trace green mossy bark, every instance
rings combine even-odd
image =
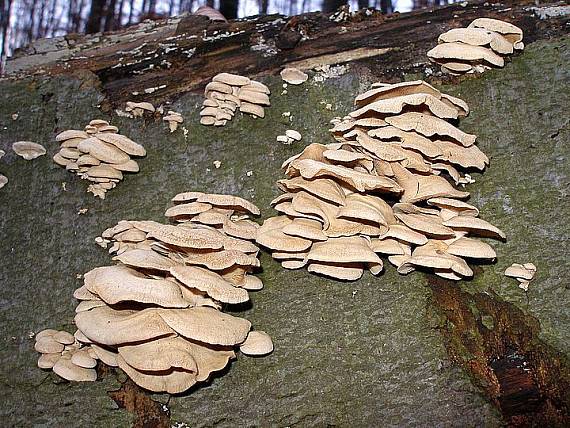
[[[160,221],[172,195],[185,190],[231,193],[251,199],[262,209],[262,216],[275,215],[268,202],[279,193],[273,183],[281,177],[280,163],[310,142],[329,142],[328,120],[351,111],[353,97],[361,90],[357,75],[350,72],[338,78],[289,88],[284,96],[279,79],[266,80],[273,92],[271,105],[262,121],[238,115],[223,128],[208,128],[198,125],[200,96],[186,94],[171,106],[184,115],[188,136],[180,129],[171,135],[160,120],[111,118],[124,134],[145,145],[149,155],[140,161],[141,173],[130,175],[102,201],[86,193],[87,184],[53,163],[50,157],[59,149],[53,138],[56,131],[84,126],[90,119],[105,116],[96,108],[103,98],[93,86],[68,78],[0,82],[0,147],[8,153],[0,162],[0,172],[11,180],[0,192],[0,340],[0,390],[3,396],[0,417],[14,425],[128,426],[132,418],[106,397],[106,391],[118,385],[110,375],[95,384],[58,384],[56,377],[36,369],[36,356],[29,334],[49,327],[73,330],[74,300],[71,293],[82,283],[76,275],[110,262],[108,254],[94,244],[94,238],[121,219],[151,219]],[[262,258],[264,290],[252,294],[252,308],[238,314],[272,335],[276,349],[270,357],[253,359],[240,355],[228,372],[189,394],[169,400],[173,421],[195,426],[276,425],[407,426],[411,425],[500,426],[500,416],[470,382],[468,376],[448,362],[436,320],[428,316],[427,300],[430,294],[423,274],[397,275],[390,265],[379,279],[367,274],[356,283],[337,283],[300,271],[285,271],[265,253]],[[474,280],[458,285],[469,291],[492,288],[502,297],[539,318],[545,340],[558,349],[568,349],[569,311],[567,241],[568,137],[568,38],[532,44],[507,67],[444,89],[467,100],[473,113],[460,123],[463,130],[477,134],[479,145],[491,158],[491,167],[469,189],[482,217],[501,227],[510,236],[507,244],[493,243],[498,253],[498,264],[483,267]],[[510,263],[529,261],[538,265],[538,274],[527,295],[501,273]],[[13,141],[27,139],[45,144],[49,155],[29,162],[15,156],[8,147]],[[288,128],[302,133],[303,141],[287,146],[274,141]],[[85,215],[76,214],[80,208],[89,208]],[[214,160],[223,162],[216,170]]]

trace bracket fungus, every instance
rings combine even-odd
[[[421,80],[394,84],[375,83],[370,90],[356,97],[356,110],[345,117],[333,119],[331,133],[336,142],[328,144],[310,144],[300,153],[286,160],[282,166],[288,178],[278,182],[278,188],[284,193],[273,200],[272,205],[281,214],[266,220],[257,232],[257,243],[271,250],[274,259],[287,269],[307,268],[309,272],[344,280],[358,280],[366,268],[376,276],[383,270],[383,262],[379,255],[384,255],[404,275],[420,267],[433,269],[434,273],[445,278],[457,280],[474,275],[465,260],[492,260],[497,256],[491,246],[472,237],[487,236],[504,239],[504,232],[478,217],[479,210],[463,200],[470,194],[454,187],[467,177],[460,171],[474,169],[483,170],[490,160],[476,145],[476,136],[460,131],[451,121],[468,115],[470,107],[462,100],[445,94]]]
[[[118,129],[104,120],[94,119],[82,130],[67,130],[60,133],[56,136],[56,141],[60,143],[60,150],[52,157],[55,163],[75,173],[81,178],[91,182],[87,190],[103,200],[107,191],[114,188],[123,178],[123,172],[130,172],[135,173],[139,171],[138,163],[130,156],[146,156],[146,151],[143,146],[118,133]]]
[[[532,263],[526,263],[522,264],[514,263],[505,270],[504,274],[509,277],[516,278],[519,282],[519,287],[526,292],[530,283],[533,279],[535,275],[537,270],[536,266]]]
[[[0,189],[4,187],[8,182],[8,178],[5,176],[1,174],[0,175]]]
[[[46,154],[46,149],[40,144],[32,142],[26,141],[20,141],[12,144],[12,148],[15,153],[21,157],[26,160],[32,160]]]
[[[300,85],[308,80],[308,75],[299,69],[295,68],[288,67],[283,69],[280,73],[282,80],[289,84],[296,85]]]
[[[524,49],[523,38],[523,31],[514,25],[500,20],[485,18],[477,18],[466,28],[454,28],[440,35],[438,39],[438,45],[430,50],[427,54],[430,60],[440,65],[443,72],[455,75],[466,73],[482,72],[493,67],[504,67],[504,58],[512,54],[516,50]]]
[[[156,110],[152,104],[148,102],[134,102],[128,101],[126,104],[125,111],[131,113],[135,117],[142,117],[146,111],[147,112],[154,113]]]
[[[222,309],[249,301],[249,291],[263,289],[263,283],[252,274],[260,265],[257,257],[259,249],[253,242],[259,225],[248,218],[259,213],[259,209],[249,201],[235,196],[186,191],[172,198],[175,205],[167,210],[166,216],[177,225],[146,221],[122,221],[105,231],[95,241],[114,255],[115,265],[94,268],[83,276],[84,284],[73,293],[79,301],[74,318],[78,331],[73,335],[49,330],[37,335],[36,350],[42,353],[38,365],[43,368],[53,368],[54,372],[69,380],[96,380],[95,359],[120,368],[138,385],[153,392],[181,393],[198,383],[208,380],[213,372],[222,371],[235,356],[238,349],[245,355],[259,356],[273,352],[273,343],[265,332],[251,331],[251,323],[246,319],[224,313]],[[211,213],[220,219],[214,223],[200,221],[200,215]]]
[[[247,77],[228,73],[220,73],[212,78],[212,81],[205,86],[205,97],[200,114],[200,123],[204,125],[224,126],[230,120],[234,117],[235,113],[238,109],[241,113],[249,114],[255,117],[263,118],[265,115],[264,106],[270,106],[270,102],[269,98],[270,92],[269,88],[260,82],[252,80]]]
[[[171,133],[176,131],[178,127],[179,124],[183,123],[183,118],[181,114],[177,112],[173,111],[168,111],[167,115],[163,116],[163,121],[168,122],[169,128]]]

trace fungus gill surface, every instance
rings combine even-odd
[[[478,216],[480,210],[464,201],[470,194],[455,187],[472,182],[461,170],[483,170],[489,162],[487,157],[475,144],[476,136],[461,131],[449,121],[467,116],[470,110],[464,101],[442,93],[422,80],[396,84],[375,83],[371,89],[355,98],[357,109],[344,118],[333,119],[332,134],[336,142],[328,144],[310,144],[301,153],[286,160],[282,166],[288,178],[277,181],[278,188],[284,193],[273,200],[272,205],[281,215],[266,220],[257,232],[257,242],[272,251],[272,256],[288,269],[297,269],[307,266],[308,271],[339,279],[357,280],[366,268],[376,275],[383,270],[382,254],[404,275],[421,267],[432,269],[436,275],[455,280],[473,276],[473,272],[464,259],[494,259],[496,255],[492,247],[472,236],[487,236],[504,239],[504,233]]]
[[[60,133],[56,136],[56,141],[60,143],[60,149],[53,157],[54,162],[70,171],[74,172],[81,178],[90,181],[87,191],[104,200],[107,191],[114,188],[123,178],[123,172],[130,172],[135,173],[139,171],[138,163],[130,156],[146,156],[146,151],[143,146],[118,133],[118,128],[109,124],[107,121],[97,119],[92,121],[82,130],[67,130]]]
[[[167,210],[166,216],[176,224],[164,224],[152,221],[122,221],[103,232],[96,242],[113,254],[116,265],[95,268],[84,275],[84,284],[73,293],[79,303],[76,309],[75,323],[78,329],[74,336],[58,338],[54,329],[38,335],[37,351],[43,353],[38,364],[41,368],[53,368],[56,373],[69,380],[96,380],[92,359],[100,359],[107,365],[120,367],[137,385],[154,392],[181,393],[196,384],[208,380],[212,373],[223,369],[236,356],[235,351],[244,346],[244,355],[267,355],[274,349],[270,337],[262,331],[252,331],[249,320],[223,313],[224,307],[249,301],[249,290],[260,290],[264,285],[251,273],[259,267],[258,248],[253,242],[259,225],[248,218],[251,214],[258,215],[259,211],[255,205],[239,197],[188,191],[172,198],[175,205]],[[55,370],[58,364],[63,365],[62,370]]]
[[[440,35],[438,39],[438,45],[430,50],[427,54],[430,60],[440,65],[443,72],[455,75],[466,73],[482,72],[493,67],[504,67],[504,58],[509,56],[516,50],[524,50],[523,37],[523,31],[514,25],[500,20],[487,18],[477,18],[466,28],[454,28]]]
[[[227,73],[221,73],[213,77],[212,81],[205,86],[205,97],[200,114],[200,123],[206,125],[223,126],[234,117],[236,110],[254,117],[264,118],[265,114],[264,107],[270,106],[270,102],[269,98],[270,92],[269,88],[265,85],[259,82],[243,76]]]

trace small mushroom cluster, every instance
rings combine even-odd
[[[89,345],[85,345],[77,340],[75,336],[65,331],[59,331],[51,329],[47,329],[36,334],[34,349],[41,354],[37,363],[39,368],[53,370],[56,374],[65,379],[71,381],[95,381],[97,377],[95,368],[99,357],[96,350]]]
[[[109,124],[106,120],[94,119],[82,130],[66,130],[57,135],[56,139],[60,144],[60,151],[53,156],[54,162],[70,171],[76,172],[83,179],[88,179],[91,183],[87,190],[103,200],[107,191],[114,188],[123,177],[123,172],[130,172],[135,173],[139,171],[139,164],[130,156],[146,156],[146,151],[143,146],[118,133],[118,127]]]
[[[129,113],[134,117],[143,117],[144,113],[147,112],[154,113],[156,110],[152,104],[148,102],[134,102],[128,101],[126,104],[125,111]]]
[[[526,292],[531,281],[534,277],[537,270],[536,266],[532,263],[526,263],[522,264],[514,263],[504,271],[505,276],[511,277],[517,279],[519,282],[519,287]]]
[[[177,112],[173,111],[168,111],[167,115],[163,116],[163,121],[167,122],[171,133],[176,131],[178,127],[179,124],[183,123],[183,118],[181,114]]]
[[[174,205],[166,211],[166,216],[179,224],[164,224],[152,221],[123,221],[105,231],[97,241],[102,247],[111,244],[109,252],[115,254],[116,265],[95,268],[84,275],[84,284],[73,294],[80,302],[76,310],[75,323],[78,329],[75,336],[80,343],[91,346],[105,364],[120,367],[137,385],[154,392],[180,393],[209,378],[212,373],[223,369],[234,356],[236,348],[246,355],[265,355],[273,351],[272,339],[263,331],[251,331],[251,322],[225,313],[221,309],[226,305],[240,304],[249,301],[248,290],[260,290],[264,284],[250,273],[259,266],[258,247],[253,243],[258,225],[248,218],[251,214],[258,215],[259,211],[255,205],[239,197],[197,192],[188,192],[174,196]]]
[[[427,53],[430,60],[440,65],[443,72],[456,75],[467,73],[482,72],[493,67],[504,67],[504,57],[513,54],[514,50],[524,50],[522,29],[510,23],[495,19],[487,18],[477,18],[466,28],[454,28],[440,35],[438,39],[438,45]]]
[[[264,106],[270,106],[270,102],[269,98],[270,92],[269,88],[265,85],[259,82],[240,75],[225,73],[221,73],[213,77],[212,81],[205,86],[205,99],[202,106],[200,123],[204,125],[224,126],[227,122],[233,118],[237,109],[243,113],[262,118],[265,116]]]
[[[282,166],[288,178],[278,181],[278,187],[283,193],[272,201],[274,208],[282,214],[265,221],[258,231],[257,243],[272,250],[272,255],[284,268],[295,269],[307,266],[309,271],[338,279],[353,280],[360,278],[366,267],[375,275],[383,270],[383,262],[377,253],[385,255],[400,273],[406,274],[419,267],[432,269],[441,277],[456,280],[472,276],[473,272],[464,259],[492,259],[497,256],[491,246],[470,236],[475,235],[505,237],[499,229],[478,217],[479,209],[463,201],[470,194],[454,187],[450,181],[457,184],[470,182],[459,172],[458,168],[484,170],[489,160],[475,144],[476,136],[461,131],[449,122],[468,115],[469,110],[466,102],[441,92],[423,81],[413,81],[396,84],[374,83],[372,89],[356,97],[357,109],[344,118],[334,119],[331,132],[336,142],[329,144],[310,144],[302,152],[285,161]]]
[[[277,136],[276,141],[288,145],[294,143],[292,142],[300,141],[302,138],[301,134],[298,131],[294,130],[286,130],[285,135],[281,135]]]

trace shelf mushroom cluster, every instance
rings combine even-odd
[[[83,179],[88,179],[91,183],[86,190],[103,199],[107,191],[114,188],[123,178],[123,172],[130,172],[135,173],[139,171],[139,164],[130,156],[146,156],[146,151],[143,146],[118,133],[118,127],[109,124],[106,120],[94,119],[82,130],[66,130],[56,136],[56,141],[60,143],[60,150],[53,157],[54,162],[70,171],[76,172]]]
[[[509,267],[505,271],[505,276],[511,277],[517,279],[519,283],[519,287],[526,292],[530,283],[533,279],[536,273],[537,269],[534,264],[529,262],[522,264],[514,263]]]
[[[95,349],[89,345],[85,345],[77,340],[73,335],[65,331],[59,331],[51,329],[46,329],[36,334],[34,349],[41,354],[38,360],[38,368],[53,370],[56,374],[65,379],[71,381],[95,381],[97,377],[95,368],[99,357]]]
[[[259,82],[240,75],[225,73],[221,73],[213,77],[212,81],[205,86],[205,97],[200,114],[200,123],[206,125],[223,126],[232,119],[238,109],[241,113],[249,114],[255,117],[263,118],[265,115],[264,107],[270,106],[270,102],[269,98],[270,92],[269,88],[265,85]]]
[[[112,244],[109,252],[115,254],[116,265],[95,268],[84,275],[84,284],[73,294],[80,302],[76,310],[75,323],[78,329],[75,336],[79,342],[92,347],[103,362],[111,366],[119,366],[137,385],[155,392],[180,393],[209,378],[212,373],[221,370],[234,358],[236,349],[247,355],[266,355],[274,349],[271,338],[263,331],[251,331],[251,324],[248,320],[227,314],[222,311],[223,306],[240,304],[249,301],[248,290],[260,290],[264,284],[252,272],[259,267],[258,248],[253,242],[258,225],[248,217],[259,214],[258,208],[250,202],[234,196],[188,192],[174,196],[174,205],[166,211],[166,216],[179,224],[164,224],[152,221],[123,221],[105,231],[97,241],[102,246]]]
[[[419,268],[431,268],[439,276],[455,280],[472,276],[473,272],[464,259],[493,259],[497,255],[490,245],[475,239],[471,235],[494,236],[502,239],[506,236],[496,227],[478,217],[478,209],[464,201],[470,194],[454,187],[449,180],[457,184],[470,182],[457,169],[484,170],[489,160],[475,144],[476,136],[461,131],[449,122],[468,115],[469,109],[464,101],[442,93],[422,80],[395,84],[374,83],[372,89],[356,97],[357,109],[344,118],[333,120],[332,134],[336,142],[329,144],[311,144],[301,153],[285,161],[282,166],[288,178],[278,181],[278,187],[283,193],[271,202],[280,215],[266,220],[258,230],[257,243],[272,250],[272,256],[288,269],[307,267],[309,271],[338,279],[353,280],[359,279],[366,267],[375,275],[383,270],[382,253],[403,275]]]
[[[466,28],[454,28],[440,35],[438,39],[438,45],[427,53],[430,60],[441,65],[442,72],[458,75],[465,73],[482,72],[493,67],[504,67],[504,57],[511,55],[516,50],[524,50],[522,29],[510,23],[495,19],[487,18],[477,18]]]

